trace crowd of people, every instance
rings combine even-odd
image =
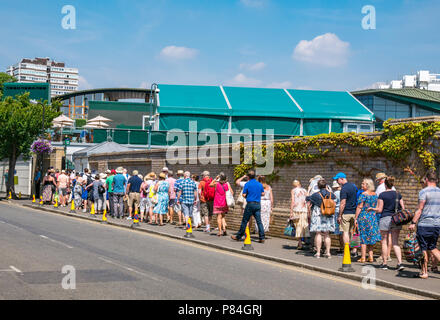
[[[41,181],[43,203],[52,204],[57,200],[60,206],[67,206],[72,200],[77,209],[82,209],[84,213],[91,209],[92,203],[97,214],[102,214],[105,209],[108,215],[115,219],[133,219],[135,214],[140,216],[140,222],[162,226],[169,223],[186,226],[190,217],[194,228],[204,228],[204,232],[211,232],[211,222],[214,216],[217,223],[217,233],[218,237],[227,235],[227,215],[231,208],[228,204],[228,194],[234,194],[226,175],[222,172],[213,179],[208,171],[204,171],[201,176],[193,175],[188,171],[178,170],[175,176],[173,171],[165,167],[157,176],[153,171],[143,176],[136,170],[129,174],[126,169],[121,167],[102,173],[92,173],[86,168],[83,173],[50,169]],[[374,262],[373,249],[377,242],[381,244],[381,256],[375,260],[380,263],[380,268],[386,270],[391,259],[391,249],[393,249],[397,262],[396,270],[401,271],[405,268],[402,263],[402,250],[399,244],[399,236],[403,227],[393,224],[392,217],[398,210],[406,209],[401,193],[394,187],[395,179],[383,173],[377,173],[375,182],[371,179],[364,179],[359,190],[354,183],[349,182],[345,173],[338,173],[330,184],[320,175],[310,179],[307,191],[298,180],[293,181],[289,221],[294,227],[294,236],[298,243],[297,250],[311,250],[315,258],[331,258],[331,234],[338,235],[340,247],[336,254],[343,255],[344,244],[353,241],[353,234],[358,235],[360,244],[360,258],[356,246],[351,249],[352,257],[357,258],[359,263]],[[230,238],[239,241],[243,237],[252,217],[260,242],[264,243],[273,219],[274,198],[271,187],[264,176],[256,176],[254,170],[250,170],[247,174],[235,181],[235,185],[240,191],[237,202],[242,210],[243,217],[239,231]],[[417,239],[425,256],[423,267],[419,277],[428,278],[428,259],[432,261],[431,271],[437,271],[437,263],[440,259],[440,252],[437,248],[437,241],[440,231],[440,193],[435,172],[430,172],[423,178],[423,189],[419,195],[419,208],[411,222],[410,229],[414,231],[417,223]],[[329,198],[335,202],[334,215],[323,214],[323,205]],[[177,214],[178,221],[174,221],[174,214]]]

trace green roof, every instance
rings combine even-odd
[[[291,90],[287,90],[304,111],[304,118],[313,119],[320,119],[324,118],[329,119],[354,120],[361,120],[372,121],[374,117],[373,113],[370,111],[349,93],[348,92],[332,91],[300,90]]]
[[[42,99],[43,101],[48,100],[46,101],[50,102],[50,87],[49,83],[22,83],[17,82],[13,83],[4,83],[4,87],[3,98],[10,96],[15,97],[16,95],[20,95],[28,92],[30,93],[29,98],[31,99],[38,100]]]
[[[433,109],[440,110],[440,92],[426,90],[415,88],[405,88],[403,89],[374,89],[364,90],[352,92],[353,95],[365,95],[372,94],[396,99],[407,102],[412,103]]]
[[[244,117],[294,118],[355,120],[374,121],[374,115],[348,92],[293,90],[276,89],[210,86],[166,85],[159,84],[159,103],[158,110],[159,114],[199,114]]]

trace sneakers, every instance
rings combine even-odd
[[[388,269],[387,265],[382,263],[379,267],[379,269],[385,270],[389,270]]]
[[[405,269],[405,268],[402,264],[398,264],[397,267],[397,271],[401,271]]]
[[[132,217],[127,217],[126,220],[132,220]]]

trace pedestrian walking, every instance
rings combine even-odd
[[[57,181],[57,188],[60,201],[60,206],[65,207],[68,200],[68,190],[70,183],[69,178],[66,174],[66,170],[62,170],[60,175],[58,176]]]
[[[196,175],[192,175],[192,179],[196,185],[197,190],[197,194],[196,201],[193,208],[193,214],[194,220],[193,225],[194,223],[194,228],[200,228],[202,224],[200,210],[200,203],[199,184],[199,177]]]
[[[266,233],[270,231],[269,230],[271,219],[271,214],[273,210],[273,194],[271,186],[266,182],[266,177],[264,176],[259,176],[258,178],[258,182],[262,184],[265,191],[263,196],[261,198],[261,219],[264,229],[265,234]],[[255,229],[258,233],[258,227],[256,221],[255,224]]]
[[[167,214],[168,210],[169,200],[169,184],[166,180],[166,174],[162,172],[159,175],[159,181],[155,184],[154,190],[157,194],[158,203],[156,205],[153,210],[153,212],[155,215],[156,225],[160,220],[159,225],[162,226],[164,225],[163,221],[163,217]]]
[[[426,185],[424,189],[419,192],[419,206],[413,218],[409,227],[410,231],[414,231],[417,224],[417,239],[424,256],[422,267],[419,277],[423,279],[428,278],[428,263],[429,259],[428,254],[434,259],[432,266],[433,271],[437,270],[437,265],[440,260],[440,252],[437,248],[437,244],[440,232],[440,188],[437,187],[438,179],[435,171],[429,171],[424,178]]]
[[[341,199],[340,198],[341,186],[335,181],[333,181],[332,190],[335,195],[336,198],[335,203],[336,201],[335,216],[334,214],[335,220],[335,230],[334,234],[338,236],[339,242],[340,247],[337,253],[338,255],[342,255],[344,251],[344,243],[341,230],[340,231],[340,226],[338,222],[338,218],[340,213],[340,203]]]
[[[44,177],[42,182],[43,184],[43,194],[42,192],[43,199],[43,203],[47,204],[48,203],[52,203],[53,191],[54,188],[56,188],[56,183],[55,179],[51,174],[51,170],[49,169],[46,176]]]
[[[183,176],[184,174],[183,170],[178,170],[177,173],[177,178],[174,185],[174,190],[176,194],[176,203],[175,201],[174,211],[178,214],[179,226],[184,225],[185,225],[185,222],[181,222],[183,221],[182,213],[182,209],[181,205],[177,200],[177,195],[180,185],[180,183],[184,180]]]
[[[116,173],[116,172],[113,168],[108,175],[106,181],[106,185],[107,193],[109,204],[109,215],[114,218],[115,216],[114,208],[113,189],[113,180]]]
[[[379,197],[382,192],[386,191],[385,183],[385,179],[388,178],[386,174],[382,172],[378,172],[375,177],[377,186],[376,191],[377,196]],[[392,261],[391,257],[392,241],[391,233],[390,232],[388,236],[387,251],[387,262],[388,262]],[[381,217],[381,213],[377,212],[376,213],[376,217],[378,225],[379,225]],[[382,257],[383,256],[381,256],[376,259],[377,262],[381,263],[383,262]],[[396,191],[395,187],[393,187],[392,190]]]
[[[378,200],[376,208],[369,208],[369,210],[381,213],[381,218],[379,223],[379,227],[381,235],[382,255],[382,263],[379,267],[384,270],[388,269],[387,263],[388,245],[388,238],[390,232],[391,234],[393,248],[398,261],[397,270],[399,271],[403,270],[401,249],[399,245],[399,236],[402,226],[395,225],[392,221],[392,215],[399,209],[405,210],[405,206],[401,194],[396,191],[392,190],[395,181],[394,177],[386,177],[385,182],[386,190],[380,194]],[[397,204],[398,208],[395,208]]]
[[[121,219],[123,216],[123,200],[125,193],[125,186],[126,180],[124,176],[123,175],[123,168],[119,166],[116,170],[116,174],[113,179],[113,201],[115,213],[116,218]]]
[[[176,198],[175,185],[176,179],[172,176],[174,176],[174,172],[172,170],[168,170],[168,177],[166,180],[169,184],[169,203],[168,207],[167,220],[166,222],[169,223],[174,224],[174,220],[173,222],[174,216],[174,208],[176,204]]]
[[[366,263],[366,256],[367,250],[369,255],[368,262],[374,262],[373,251],[374,245],[381,240],[379,229],[375,213],[374,211],[368,211],[369,208],[373,208],[377,206],[378,197],[375,191],[374,181],[370,179],[364,179],[361,186],[363,193],[359,196],[355,219],[355,226],[358,228],[360,236],[361,252],[361,258],[357,261],[361,263]]]
[[[91,190],[92,190],[93,194],[94,204],[95,210],[97,214],[102,214],[104,207],[104,199],[105,191],[104,184],[101,180],[99,174],[95,174],[95,181],[91,184],[86,187]]]
[[[315,241],[316,254],[314,256],[320,259],[322,242],[324,239],[325,248],[325,252],[324,256],[327,258],[331,258],[330,247],[331,249],[331,244],[330,233],[335,231],[335,221],[333,215],[324,215],[321,209],[322,204],[324,199],[329,197],[334,200],[336,199],[335,195],[327,190],[327,184],[325,180],[321,179],[317,184],[319,191],[314,193],[314,194],[306,199],[309,201],[308,208],[308,213],[310,221],[310,231],[316,233],[314,241]]]
[[[294,179],[293,184],[293,188],[291,191],[291,200],[290,213],[289,220],[293,222],[295,229],[295,237],[298,241],[297,249],[302,251],[303,247],[303,243],[302,239],[310,237],[309,228],[307,206],[306,202],[307,192],[301,185],[300,181]]]
[[[143,181],[142,180],[139,176],[138,177],[139,173],[137,170],[133,170],[133,175],[129,178],[127,182],[126,195],[128,198],[128,203],[129,217],[127,217],[127,220],[131,220],[133,217],[133,206],[135,211],[139,211],[140,197],[140,189]]]
[[[262,184],[255,179],[255,170],[249,170],[248,175],[249,181],[245,184],[243,192],[243,196],[245,197],[247,202],[240,228],[237,234],[231,236],[232,239],[237,241],[241,240],[242,236],[244,235],[247,224],[252,215],[256,220],[259,232],[259,243],[265,243],[265,237],[264,228],[261,221],[261,198],[264,194],[264,188]]]
[[[149,198],[150,188],[154,188],[153,177],[152,173],[148,173],[144,178],[144,180],[140,188],[140,207],[139,205],[140,210],[141,220],[142,222],[146,222],[146,217],[149,216],[149,212],[152,207],[151,199]]]

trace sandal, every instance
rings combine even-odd
[[[418,278],[425,279],[429,278],[428,277],[428,274],[418,274]]]
[[[374,262],[374,258],[373,257],[369,257],[368,260],[368,262],[373,263]]]
[[[361,263],[365,263],[366,261],[366,259],[365,258],[361,258],[356,262]]]

